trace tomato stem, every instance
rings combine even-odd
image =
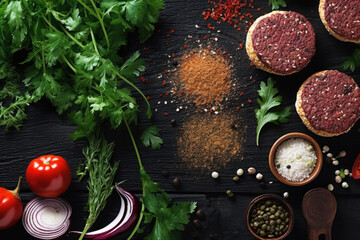
[[[15,189],[10,191],[14,196],[20,199],[20,195],[19,194],[22,180],[22,176],[20,176],[18,181],[17,186]]]

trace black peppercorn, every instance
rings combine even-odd
[[[204,217],[204,211],[202,209],[198,209],[195,213],[196,216],[201,219],[202,218]]]
[[[175,127],[177,124],[175,119],[172,119],[170,122],[173,127]]]
[[[176,188],[177,187],[180,185],[180,178],[179,177],[175,177],[173,180],[173,184]]]

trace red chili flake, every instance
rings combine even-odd
[[[239,110],[240,108],[240,106],[237,106],[236,109]]]
[[[256,65],[252,62],[251,61],[250,66],[254,66]]]
[[[249,101],[247,102],[252,103],[252,100],[250,99],[247,100]]]
[[[167,42],[165,42],[166,46],[168,46],[170,44]]]
[[[242,29],[239,27],[236,29],[239,31]]]
[[[156,31],[159,33],[162,31],[159,29]]]
[[[170,33],[175,33],[175,31],[176,30],[172,29],[171,28]]]
[[[208,23],[207,26],[207,28],[212,29],[216,28],[213,26],[212,27],[210,23]]]
[[[206,36],[201,37],[205,40],[206,38]]]
[[[161,99],[163,95],[163,94],[158,95],[160,96]]]
[[[146,79],[145,82],[147,85],[149,83],[149,79]]]
[[[162,83],[162,85],[166,85],[166,81],[164,80]]]
[[[241,92],[240,95],[241,97],[243,94],[243,92]]]
[[[165,93],[167,97],[169,94],[169,92],[168,92]]]
[[[163,71],[166,73],[168,73],[168,70],[166,69]]]
[[[220,50],[217,50],[216,53],[218,55],[220,55]]]
[[[180,132],[181,131],[185,130],[183,128],[179,128]]]
[[[150,100],[150,96],[147,96],[146,99],[149,100]]]
[[[256,81],[254,78],[253,82],[255,83]]]
[[[225,56],[228,58],[230,58],[230,54],[229,53]]]
[[[170,36],[170,34],[166,34],[166,37],[169,38]]]
[[[262,9],[258,8],[257,7],[257,11],[260,11]]]
[[[247,28],[245,31],[246,32],[248,32]]]
[[[243,48],[243,44],[241,42],[239,45],[239,49],[242,49]]]
[[[142,81],[143,82],[145,78],[142,76],[140,77],[140,81]]]
[[[168,113],[164,113],[165,117],[166,116],[170,115]]]
[[[213,111],[211,108],[209,112],[211,113],[209,114],[213,113]]]
[[[144,47],[144,50],[147,51],[150,49],[148,47]]]
[[[174,59],[175,55],[174,52],[173,54],[172,52],[171,57],[173,57]]]
[[[183,47],[185,48],[183,49],[187,49],[187,45],[185,43]]]

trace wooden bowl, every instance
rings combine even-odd
[[[323,162],[323,157],[321,149],[317,142],[311,137],[308,135],[302,133],[296,132],[292,132],[294,133],[289,133],[284,135],[277,140],[273,145],[269,153],[269,166],[272,173],[279,181],[287,185],[294,186],[301,186],[309,183],[315,179],[317,177],[321,170]],[[315,153],[317,157],[317,161],[314,169],[310,176],[302,181],[292,181],[288,180],[281,175],[280,174],[277,170],[275,164],[275,156],[278,146],[285,141],[292,138],[301,138],[311,143],[315,151]]]
[[[294,217],[293,210],[289,203],[283,198],[278,195],[274,194],[264,194],[254,198],[249,204],[246,210],[245,219],[246,224],[248,229],[252,235],[258,239],[263,240],[280,240],[284,239],[289,235],[292,230],[294,223]],[[286,207],[289,213],[289,222],[288,224],[289,226],[286,232],[280,236],[272,238],[265,238],[257,235],[252,229],[250,225],[250,214],[251,210],[256,203],[263,200],[267,200],[268,199],[274,199],[281,203],[284,207]]]

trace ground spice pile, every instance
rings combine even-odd
[[[211,114],[197,114],[190,117],[183,125],[183,130],[181,135],[178,139],[178,153],[183,164],[188,168],[203,172],[209,172],[223,167],[233,159],[242,159],[241,155],[245,141],[245,137],[246,127],[242,126],[241,121],[234,114],[226,112],[222,112],[217,115]]]
[[[231,86],[231,79],[232,71],[228,62],[223,55],[217,54],[217,51],[211,51],[209,46],[207,49],[202,49],[193,51],[184,55],[181,59],[180,67],[178,76],[185,93],[191,97],[196,105],[202,105],[217,104],[222,101],[227,94],[229,94]]]

